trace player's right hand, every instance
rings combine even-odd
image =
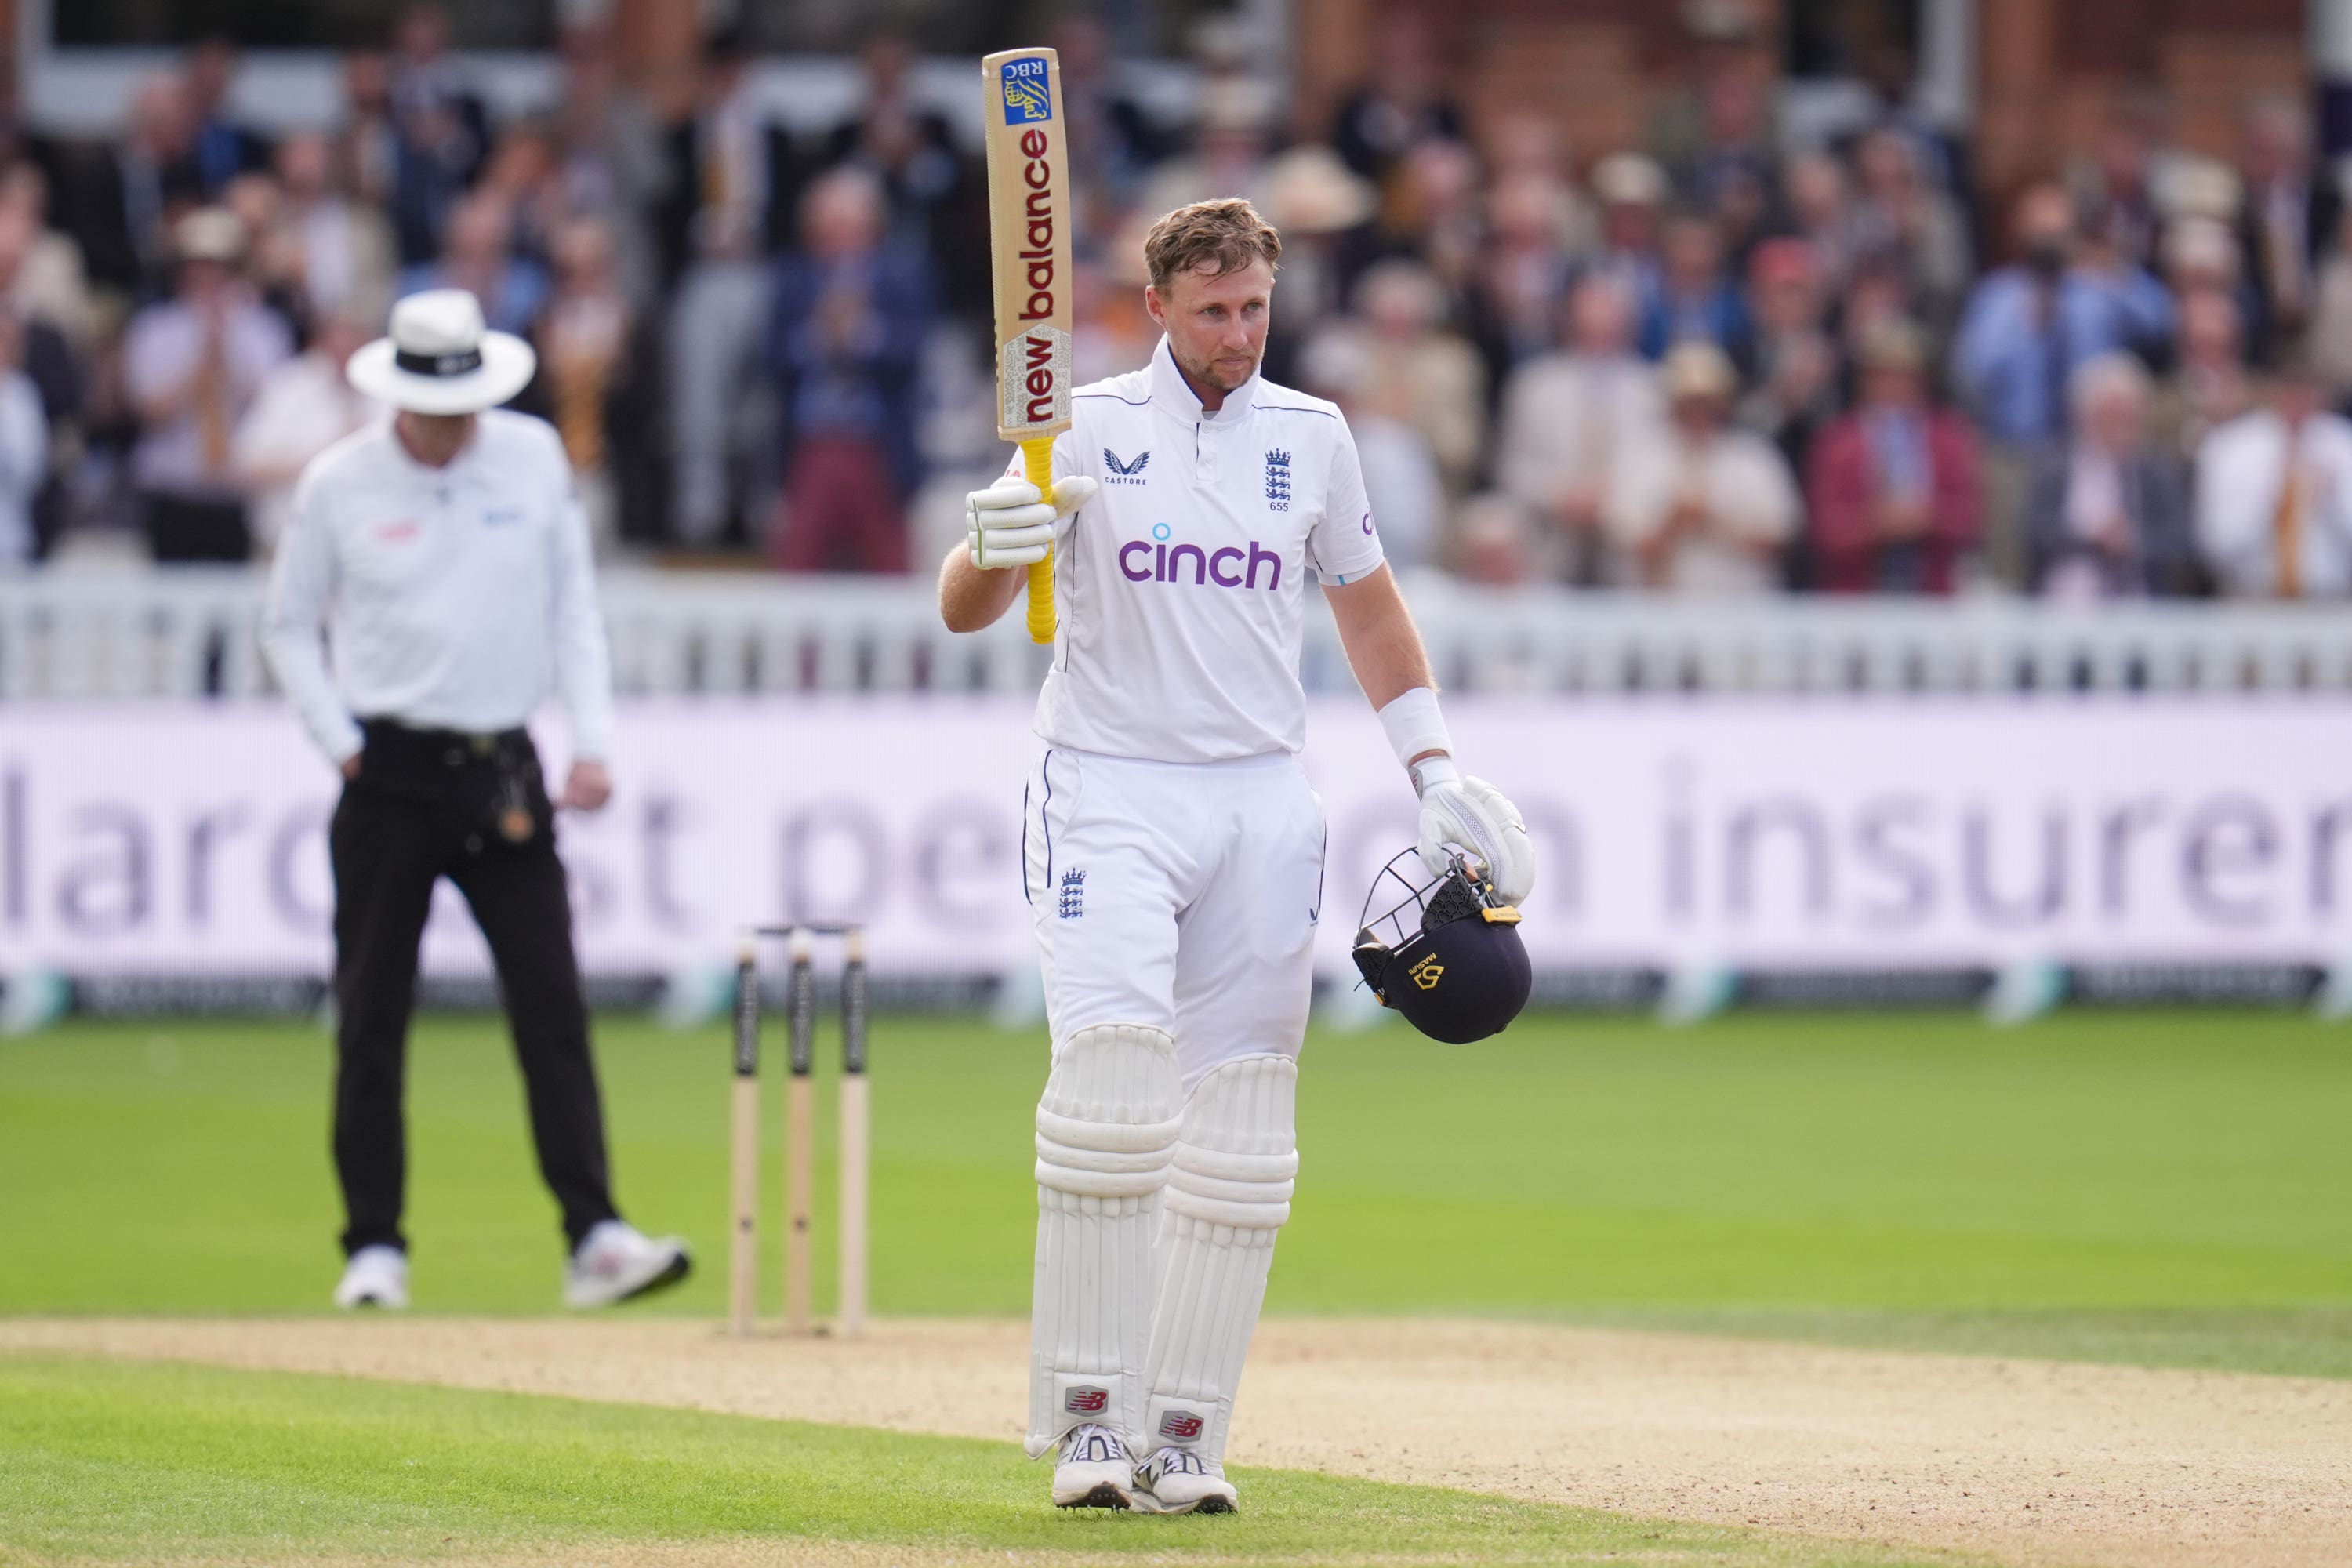
[[[1025,567],[1045,559],[1054,540],[1054,522],[1076,511],[1094,498],[1098,489],[1096,479],[1083,476],[1066,476],[1055,483],[1051,503],[1043,500],[1037,489],[1025,479],[1007,475],[985,489],[968,494],[968,548],[974,565],[991,570]]]

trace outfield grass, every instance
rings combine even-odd
[[[1811,1568],[1923,1561],[1855,1546],[1290,1471],[1237,1471],[1245,1506],[1238,1516],[1172,1519],[1054,1511],[1041,1505],[1047,1473],[1005,1444],[314,1376],[0,1357],[0,1563],[291,1563],[328,1557],[406,1561],[523,1555],[535,1562],[630,1562],[630,1547],[702,1546],[726,1560],[776,1562],[786,1544],[874,1543],[898,1553],[1038,1561],[1326,1563],[1569,1563],[1610,1560]]]
[[[2011,1032],[1943,1015],[1739,1015],[1702,1029],[1667,1032],[1641,1020],[1535,1016],[1496,1042],[1442,1048],[1400,1030],[1311,1039],[1303,1074],[1301,1188],[1269,1298],[1273,1311],[1486,1313],[1643,1321],[1893,1343],[2347,1375],[2352,1355],[2352,1035],[2295,1016],[2251,1013],[2077,1013]],[[286,1024],[74,1025],[0,1049],[0,1311],[306,1312],[320,1309],[337,1267],[325,1122],[329,1043],[316,1028]],[[959,1020],[903,1016],[876,1024],[875,1305],[885,1313],[1015,1313],[1025,1310],[1033,1225],[1029,1114],[1044,1069],[1038,1041]],[[558,1258],[551,1209],[532,1172],[516,1079],[495,1020],[438,1017],[419,1023],[412,1079],[412,1227],[420,1308],[538,1312],[553,1305]],[[600,1031],[622,1200],[641,1223],[693,1237],[707,1267],[665,1310],[716,1314],[725,1187],[726,1041],[613,1018]]]

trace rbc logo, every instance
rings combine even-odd
[[[1041,58],[1032,58],[1006,61],[1001,68],[1001,82],[1005,124],[1013,125],[1048,121],[1052,117],[1047,63]]]

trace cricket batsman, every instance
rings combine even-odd
[[[1386,563],[1349,426],[1334,405],[1261,378],[1281,240],[1246,201],[1226,198],[1172,210],[1148,232],[1146,307],[1164,333],[1148,368],[1075,390],[1069,428],[1054,439],[1048,493],[1014,472],[969,497],[969,539],[942,563],[940,610],[952,631],[988,627],[1012,606],[1032,565],[1048,560],[1058,623],[1034,724],[1045,743],[1024,798],[1024,872],[1046,989],[1053,1058],[1036,1118],[1038,1198],[1028,1452],[1055,1454],[1055,1504],[1174,1513],[1232,1511],[1238,1500],[1223,1465],[1234,1397],[1297,1173],[1294,1086],[1310,1000],[1312,941],[1324,898],[1325,820],[1299,762],[1307,708],[1297,668],[1309,574],[1327,595],[1349,662],[1420,798],[1419,852],[1435,875],[1453,847],[1480,861],[1499,897],[1516,906],[1531,888],[1534,856],[1518,811],[1497,790],[1458,769],[1417,629]]]

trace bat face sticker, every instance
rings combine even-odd
[[[1052,103],[1048,82],[1046,63],[1043,58],[1032,58],[1005,61],[1001,68],[1002,93],[1005,124],[1022,124],[1046,121],[1052,120]]]

